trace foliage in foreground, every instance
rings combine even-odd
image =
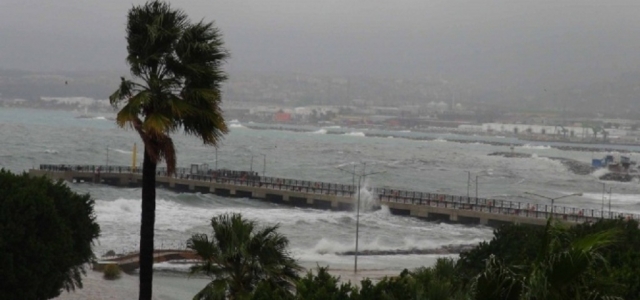
[[[188,248],[193,250],[203,259],[203,263],[197,265],[192,268],[192,273],[202,273],[210,276],[214,279],[193,298],[196,299],[223,299],[227,297],[231,299],[242,299],[251,293],[259,283],[263,282],[286,291],[292,289],[295,281],[301,268],[291,256],[287,249],[289,240],[278,232],[278,226],[269,226],[262,228],[258,228],[256,223],[243,218],[240,214],[224,214],[212,218],[211,223],[213,233],[211,237],[204,234],[195,234],[188,241]]]
[[[99,235],[99,226],[95,221],[94,202],[89,195],[79,195],[72,191],[62,182],[55,183],[45,178],[32,178],[26,174],[16,175],[4,170],[0,170],[0,279],[0,299],[49,299],[57,296],[64,290],[72,290],[82,287],[81,275],[85,274],[85,265],[93,260],[92,243]]]
[[[390,299],[463,300],[497,300],[584,299],[589,300],[640,299],[638,291],[640,277],[636,273],[640,266],[640,230],[637,222],[622,220],[602,220],[593,224],[584,224],[568,228],[550,220],[545,228],[516,225],[507,225],[495,230],[495,237],[491,242],[481,244],[470,251],[462,254],[457,262],[450,258],[440,258],[434,266],[410,271],[405,270],[398,276],[384,278],[377,282],[366,279],[361,281],[359,286],[348,282],[341,282],[339,277],[332,276],[326,267],[319,267],[315,273],[311,271],[294,282],[294,286],[279,284],[275,281],[262,279],[254,281],[241,293],[230,294],[228,275],[218,277],[223,292],[207,294],[200,293],[195,299],[226,299],[278,300],[327,299],[339,300]],[[227,269],[235,269],[234,262],[227,259]],[[227,253],[226,257],[233,257],[234,250]],[[210,287],[217,287],[215,278]],[[234,235],[227,233],[219,236],[229,237]]]
[[[535,227],[523,225],[507,225],[496,229],[494,238],[489,243],[482,243],[471,251],[461,254],[456,267],[462,283],[461,288],[470,288],[475,283],[494,285],[483,290],[488,293],[502,292],[486,299],[578,299],[614,299],[618,297],[625,299],[640,299],[640,277],[635,270],[640,269],[640,230],[636,221],[618,220],[601,220],[593,224],[583,224],[568,228],[550,224],[546,227]]]
[[[264,283],[259,285],[249,299],[254,300],[325,300],[357,300],[380,299],[414,299],[447,300],[469,299],[467,293],[453,288],[456,280],[454,271],[455,263],[451,258],[440,258],[434,267],[417,269],[411,272],[406,270],[396,277],[386,277],[376,283],[367,278],[360,282],[360,287],[348,283],[340,282],[340,278],[330,275],[327,267],[318,267],[315,274],[311,271],[297,282],[295,291],[289,291]]]

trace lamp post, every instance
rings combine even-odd
[[[109,162],[109,147],[106,147],[106,166],[108,170]]]
[[[483,176],[481,175],[476,175],[475,178],[475,197],[477,200],[478,196],[478,178]]]
[[[375,172],[365,173],[366,163],[363,163],[362,173],[355,173],[355,163],[354,166],[354,173],[348,170],[342,169],[338,169],[344,172],[352,174],[355,181],[355,177],[358,177],[358,193],[356,206],[356,239],[355,244],[354,267],[354,273],[357,273],[358,250],[359,242],[359,216],[361,193],[361,184],[366,178],[368,176],[376,174],[385,173],[383,172]]]
[[[605,195],[606,187],[605,188],[606,184],[604,183],[602,183],[603,187],[602,194],[601,213],[601,218],[603,218],[604,208]]]
[[[612,187],[610,187],[609,190],[609,201],[608,205],[609,211],[609,218],[613,218],[611,216],[611,205],[612,191]]]
[[[525,194],[536,196],[549,200],[551,200],[551,215],[553,218],[554,210],[554,204],[555,200],[559,200],[560,199],[569,197],[574,196],[581,196],[584,194],[580,193],[575,193],[554,198],[549,197],[541,195],[534,193],[529,192],[525,192]]]
[[[467,198],[471,197],[470,196],[470,192],[471,178],[471,172],[469,171],[467,171],[468,175],[467,190]]]
[[[264,177],[266,173],[266,154],[259,154],[263,156],[263,169],[262,176]]]

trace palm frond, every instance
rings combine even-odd
[[[193,300],[223,300],[227,299],[226,294],[227,287],[227,283],[223,280],[214,280],[208,284],[200,291],[193,297]]]

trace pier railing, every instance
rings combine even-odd
[[[591,222],[601,219],[613,219],[640,220],[640,215],[603,210],[542,204],[505,200],[480,198],[385,188],[373,188],[368,190],[378,201],[401,203],[413,205],[423,205],[450,209],[478,211],[486,213],[512,215],[521,217],[545,219],[551,217],[573,222]],[[209,170],[191,174],[191,168],[177,168],[172,177],[179,179],[210,182],[240,186],[247,186],[265,188],[275,190],[284,190],[315,194],[322,194],[343,197],[355,197],[358,188],[352,185],[260,176],[256,172],[229,170]],[[122,166],[74,165],[48,165],[40,165],[40,170],[57,172],[70,171],[99,174],[106,173],[142,174],[141,169]],[[157,175],[168,177],[166,169],[158,168]]]

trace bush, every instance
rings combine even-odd
[[[43,177],[34,179],[26,174],[16,175],[4,170],[0,170],[0,279],[0,299],[50,299],[58,296],[64,288],[67,291],[82,287],[82,276],[85,272],[86,265],[94,260],[92,244],[99,234],[100,229],[95,220],[93,201],[89,195],[80,195],[72,191],[62,182],[55,183]]]
[[[116,264],[108,264],[104,267],[103,274],[103,278],[109,280],[115,280],[120,278],[121,276],[121,271],[118,265]]]

